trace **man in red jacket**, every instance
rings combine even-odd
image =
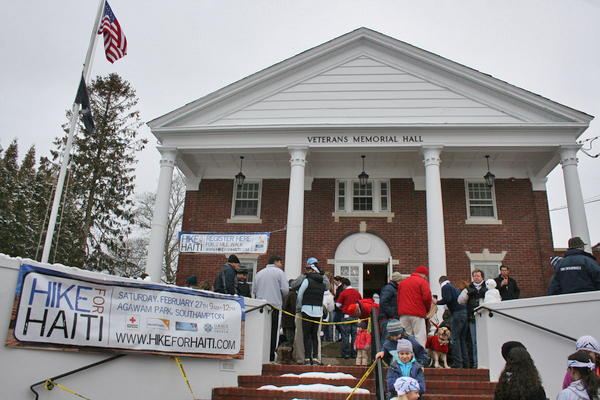
[[[432,296],[428,280],[429,270],[423,266],[419,266],[410,276],[402,281],[398,285],[398,294],[397,298],[399,319],[408,334],[414,336],[417,341],[425,348],[427,336],[425,318],[430,309],[432,301]]]
[[[357,332],[357,323],[357,319],[351,315],[357,308],[356,303],[363,298],[362,297],[359,292],[352,287],[348,278],[342,278],[342,285],[345,287],[338,298],[336,305],[338,307],[342,310],[343,316],[342,320],[343,324],[339,325],[342,337],[342,346],[341,357],[346,358],[356,358],[356,352],[353,348]]]

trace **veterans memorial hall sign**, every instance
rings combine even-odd
[[[192,232],[179,232],[179,249],[181,253],[224,253],[231,254],[235,253],[258,254],[266,254],[270,237],[270,233],[266,232],[236,233],[214,233]]]
[[[215,294],[174,286],[164,286],[142,281],[114,281],[78,275],[76,269],[52,269],[23,264],[20,270],[15,299],[15,305],[6,346],[57,349],[71,348],[81,350],[88,348],[95,351],[102,349],[175,355],[202,356],[212,355],[230,358],[243,358],[242,323],[245,316],[243,297]]]

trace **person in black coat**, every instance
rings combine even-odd
[[[214,291],[218,293],[228,294],[233,295],[238,294],[238,286],[237,271],[240,266],[240,262],[237,256],[233,255],[230,255],[227,263],[217,276],[214,283]]]
[[[398,272],[393,272],[391,279],[380,291],[380,296],[378,318],[381,341],[382,347],[388,335],[387,326],[389,319],[398,319],[398,307],[397,302],[398,284],[402,279],[402,275]]]
[[[472,272],[473,281],[462,291],[458,299],[458,304],[466,305],[467,309],[467,316],[469,323],[472,347],[473,359],[473,367],[476,368],[478,362],[477,357],[477,339],[475,317],[474,310],[483,302],[487,288],[485,284],[483,271],[479,269],[474,269]]]
[[[503,301],[507,300],[518,299],[520,295],[520,289],[517,284],[516,280],[509,276],[509,267],[505,265],[500,265],[500,275],[495,279],[497,288],[501,296]]]
[[[251,296],[251,291],[250,286],[247,282],[248,271],[246,267],[244,266],[240,266],[237,271],[238,287],[238,294],[241,296],[250,298]]]
[[[569,247],[564,258],[556,262],[554,274],[550,281],[548,289],[548,295],[564,294],[600,290],[600,269],[593,255],[584,251],[585,244],[580,237],[573,237],[568,241]]]

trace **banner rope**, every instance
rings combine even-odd
[[[51,390],[56,386],[66,391],[79,397],[87,400],[91,400],[87,398],[57,383],[52,381],[51,379],[47,379],[45,383],[45,387],[47,390]]]
[[[183,376],[184,380],[185,380],[190,391],[194,399],[195,399],[195,396],[191,387],[191,385],[187,377],[182,364],[179,357],[172,357],[177,363]]]
[[[356,323],[360,321],[369,321],[369,325],[370,323],[370,318],[359,319],[355,319],[351,321],[331,322],[322,322],[306,319],[279,308],[272,305],[269,306],[272,307],[272,308],[293,317],[301,320],[318,324],[326,325],[330,325],[347,324]]]
[[[354,393],[364,382],[376,366],[377,360],[374,360],[374,361],[362,377],[357,384],[350,393],[346,399],[347,400],[351,398]]]

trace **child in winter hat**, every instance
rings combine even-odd
[[[395,382],[401,377],[409,377],[417,380],[419,385],[419,394],[422,395],[425,391],[424,372],[422,366],[416,362],[413,352],[413,345],[408,339],[400,339],[397,343],[397,350],[389,352],[392,354],[393,360],[387,372],[387,380],[389,396],[391,398],[396,393]]]
[[[394,387],[396,391],[398,396],[391,400],[415,400],[420,397],[419,393],[420,387],[418,381],[412,378],[408,377],[399,377],[394,384]]]
[[[600,376],[600,347],[598,343],[595,338],[589,335],[585,335],[580,337],[577,341],[575,346],[576,352],[583,352],[587,354],[591,357],[592,361],[596,366],[594,370],[596,375]],[[563,380],[563,389],[567,388],[573,381],[568,369]]]
[[[369,353],[371,342],[371,335],[367,329],[367,325],[366,321],[362,321],[358,323],[357,335],[355,340],[354,347],[357,352],[356,365],[361,366],[359,365],[365,366],[369,365]]]
[[[399,320],[394,319],[390,319],[387,326],[388,334],[387,338],[382,342],[382,351],[376,354],[376,358],[382,358],[386,364],[391,364],[392,360],[391,351],[397,350],[397,341],[401,339],[407,339],[413,344],[413,353],[419,364],[424,365],[428,365],[428,356],[424,347],[420,345],[414,337],[408,335]]]

